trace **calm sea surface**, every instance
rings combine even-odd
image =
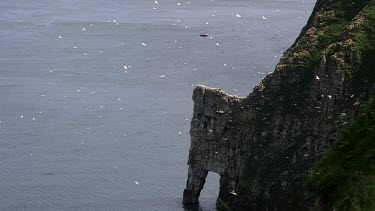
[[[189,131],[193,105],[191,98],[193,88],[199,84],[222,88],[229,93],[245,97],[253,86],[272,70],[282,54],[293,42],[306,22],[315,0],[157,0],[54,0],[0,0],[0,210],[183,210],[181,202],[187,175],[187,159],[190,142]],[[211,173],[201,196],[201,210],[214,210],[218,188],[219,176]],[[200,33],[209,33],[207,38],[200,37]]]

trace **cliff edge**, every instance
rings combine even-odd
[[[314,164],[321,159],[332,144],[334,144],[343,126],[350,125],[375,92],[374,46],[375,40],[375,0],[355,0],[351,1],[341,0],[318,0],[310,18],[295,42],[284,54],[274,71],[263,79],[245,99],[226,94],[223,90],[199,86],[193,92],[194,109],[191,124],[191,145],[188,162],[189,168],[187,183],[183,199],[184,205],[196,205],[208,171],[220,174],[220,192],[218,197],[217,206],[237,210],[308,210],[315,206],[317,195],[309,191],[305,186],[306,179],[312,175]]]

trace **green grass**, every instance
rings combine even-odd
[[[344,57],[345,61],[343,65],[345,74],[351,79],[363,75],[361,65],[365,62],[374,60],[375,24],[375,13],[374,0],[337,0],[327,3],[328,7],[334,11],[334,15],[326,20],[318,29],[321,33],[316,42],[311,46],[302,46],[300,47],[310,49],[310,56],[305,60],[306,68],[312,68],[317,66],[322,59],[325,49],[330,45],[343,40],[343,34],[346,27],[361,10],[365,20],[361,27],[356,28],[354,32],[355,36],[355,44],[359,54],[359,60],[354,64],[347,64],[347,57]],[[338,44],[329,50],[327,57],[341,50]],[[373,69],[367,67],[367,70],[373,70]],[[372,55],[372,58],[364,58],[368,57]],[[372,71],[371,74],[375,74]]]
[[[328,208],[338,210],[371,210],[375,209],[375,98],[372,99],[360,114],[357,120],[350,126],[344,129],[338,141],[331,148],[322,160],[316,166],[312,177],[307,180],[306,184],[309,189],[318,193],[322,200],[327,204]]]
[[[330,149],[323,159],[317,163],[312,177],[307,180],[306,185],[309,189],[317,193],[327,209],[334,210],[375,210],[375,97],[372,97],[365,108],[361,111],[355,122],[350,126],[343,124],[342,132],[336,143]],[[375,78],[375,10],[374,1],[370,1],[370,3],[364,8],[362,13],[364,20],[362,25],[353,31],[355,37],[354,41],[358,55],[358,59],[354,65],[344,70],[350,80],[350,84],[353,92],[362,94],[362,99],[369,99],[374,88]],[[329,43],[329,40],[334,40],[342,25],[341,23],[331,28],[328,33],[321,38],[322,43]],[[350,3],[348,8],[353,7]]]
[[[355,33],[355,40],[359,53],[359,60],[357,65],[351,69],[355,70],[351,73],[352,77],[352,85],[353,89],[357,92],[370,92],[366,89],[373,87],[375,80],[375,4],[373,0],[373,5],[365,8],[364,12],[364,16],[365,20],[363,24]]]

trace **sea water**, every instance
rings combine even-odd
[[[231,94],[246,96],[267,73],[272,71],[285,50],[292,44],[306,22],[315,2],[311,0],[157,0],[37,0],[33,1],[17,0],[1,0],[0,8],[0,210],[182,210],[182,193],[186,183],[188,150],[190,145],[189,132],[193,106],[191,98],[194,87],[200,84],[221,88]],[[201,210],[214,210],[219,188],[218,174],[210,173],[201,196]],[[207,33],[208,37],[199,37],[203,33]]]

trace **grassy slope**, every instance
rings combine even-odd
[[[371,99],[352,125],[344,128],[337,142],[316,166],[312,177],[308,180],[306,184],[309,189],[318,193],[320,197],[327,209],[344,210],[371,210],[375,209],[375,96]],[[375,7],[372,0],[370,4],[364,9],[362,14],[365,20],[361,27],[354,31],[356,46],[360,53],[358,65],[352,67],[348,67],[347,73],[351,79],[353,89],[359,92],[371,93],[370,89],[373,89],[375,80],[375,50],[374,46],[375,40]],[[341,23],[332,28],[333,32],[338,31],[342,24]],[[332,35],[335,37],[335,33],[331,34],[322,38],[330,40]]]
[[[307,186],[312,190],[318,192],[322,200],[328,204],[328,208],[332,208],[338,210],[370,210],[375,208],[375,99],[374,97],[360,114],[357,120],[350,126],[344,129],[337,143],[329,150],[324,159],[319,162],[315,169],[313,177],[307,181]]]

